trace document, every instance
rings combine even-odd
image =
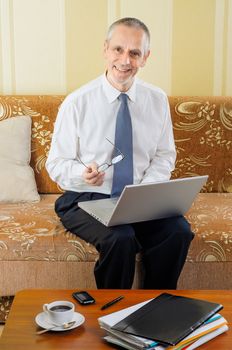
[[[147,350],[192,350],[197,348],[203,344],[209,341],[228,330],[228,325],[223,325],[225,326],[220,327],[214,331],[210,332],[204,336],[200,336],[197,340],[192,342],[186,346],[187,345],[181,345],[173,347],[166,347],[158,345],[150,347],[145,347],[141,348],[131,344],[127,342],[117,338],[109,335],[104,337],[105,340],[110,343],[118,345],[125,348],[125,349],[132,350],[138,350],[142,349]]]
[[[134,335],[152,340],[165,345],[175,345],[191,333],[217,312],[222,309],[223,305],[203,300],[190,298],[182,296],[178,296],[166,293],[163,293],[123,319],[113,326],[112,329],[118,331]]]
[[[223,305],[202,300],[183,297],[178,297],[167,293],[163,293],[157,298],[148,300],[130,307],[99,318],[98,320],[100,327],[106,330],[107,335],[104,339],[109,342],[120,345],[127,349],[136,349],[162,350],[171,349],[176,350],[185,347],[190,349],[194,349],[204,342],[206,342],[219,334],[224,332],[228,329],[227,322],[220,314],[215,314],[216,310],[220,310]],[[147,327],[153,335],[148,337],[134,329],[134,334],[131,334],[131,324],[140,325],[144,322],[144,315],[147,323],[149,318],[152,327]],[[160,322],[165,322],[163,331],[165,338],[156,331],[161,328]],[[158,312],[158,317],[153,324],[153,318],[148,315],[152,312]],[[176,343],[171,345],[163,340],[170,340],[170,334],[175,336],[171,341]],[[161,305],[169,304],[172,299],[171,308],[167,307],[161,308]],[[180,307],[175,310],[175,314],[173,314],[174,309],[172,305],[173,302]],[[152,301],[157,300],[159,307],[155,308]],[[166,311],[164,315],[159,318],[161,312],[160,308]],[[130,326],[130,333],[125,332],[124,328]],[[183,336],[183,328],[185,334],[188,329],[188,334]],[[176,330],[178,330],[178,337],[179,341],[177,341]],[[184,322],[178,321],[184,317]],[[184,305],[188,305],[183,312]],[[181,336],[179,330],[181,324]],[[193,311],[194,305],[197,310]],[[189,312],[192,314],[189,319]],[[175,323],[170,324],[170,320]],[[169,334],[167,339],[166,332]]]
[[[218,328],[214,331],[210,332],[207,334],[203,336],[202,336],[195,341],[190,344],[186,347],[185,346],[185,350],[191,350],[195,349],[205,343],[211,340],[217,336],[225,332],[229,329],[227,324],[223,326]],[[178,348],[178,350],[183,348],[181,347],[182,348]]]

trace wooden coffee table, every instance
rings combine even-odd
[[[73,301],[71,294],[74,290],[26,290],[18,292],[15,298],[6,324],[0,341],[0,350],[60,350],[64,349],[68,350],[101,349],[119,349],[104,342],[103,338],[105,331],[101,330],[98,324],[97,318],[104,315],[132,305],[156,296],[165,291],[139,290],[90,290],[89,292],[96,300],[96,304],[85,306],[76,305],[76,311],[84,315],[86,319],[85,323],[79,327],[69,331],[61,332],[48,332],[42,335],[36,335],[35,332],[40,329],[35,322],[36,315],[42,311],[42,304],[56,300],[68,300]],[[193,291],[166,291],[174,294],[203,299],[223,304],[224,308],[220,313],[226,318],[229,323],[229,328],[232,323],[232,291],[219,290],[203,291]],[[201,350],[232,350],[232,330],[230,330],[200,347]],[[120,295],[125,295],[124,299],[104,311],[99,310],[102,305]]]

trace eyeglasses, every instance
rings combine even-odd
[[[106,171],[109,167],[118,163],[124,159],[124,156],[122,152],[107,138],[106,139],[109,143],[113,145],[114,149],[114,153],[116,149],[118,153],[120,154],[112,158],[111,162],[109,163],[106,162],[98,166],[97,170],[100,172],[102,171]],[[86,168],[90,168],[82,161],[79,157],[79,160]]]

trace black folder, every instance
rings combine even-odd
[[[125,318],[112,327],[112,329],[153,340],[165,345],[175,345],[177,344],[216,313],[224,307],[220,304],[219,304],[203,300],[163,293],[146,304],[142,307]]]

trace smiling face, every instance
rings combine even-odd
[[[130,27],[122,24],[115,27],[109,40],[105,40],[104,51],[104,56],[106,60],[106,65],[107,71],[106,75],[109,82],[116,88],[120,91],[124,92],[128,90],[131,86],[133,82],[134,78],[140,67],[144,66],[149,55],[150,51],[145,52],[146,42],[146,36],[143,30],[134,27]]]

